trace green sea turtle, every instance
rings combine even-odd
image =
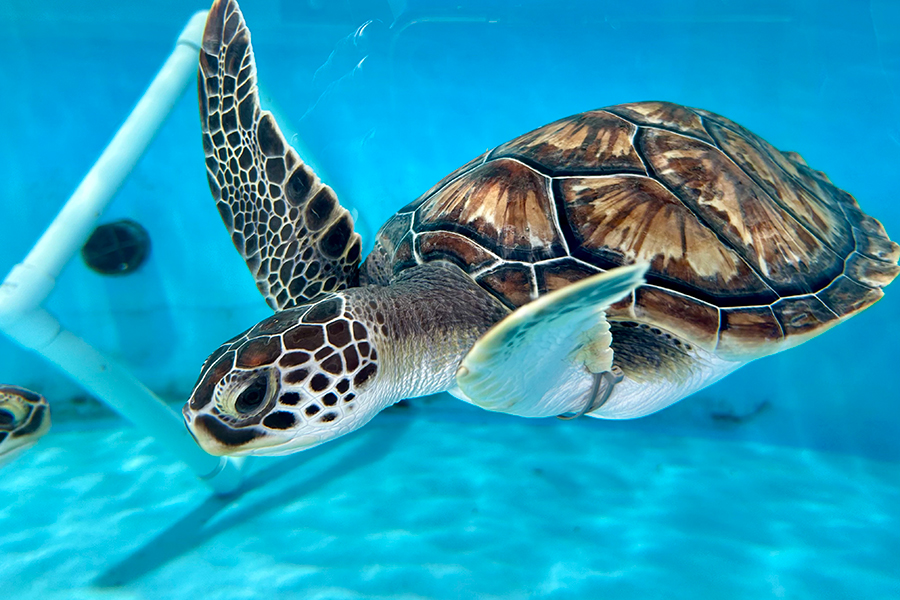
[[[38,439],[46,433],[50,427],[49,407],[44,397],[26,389],[9,385],[0,385],[0,466],[5,465],[23,451],[36,443]]]
[[[462,166],[391,218],[380,230],[372,252],[360,267],[360,238],[347,211],[284,139],[272,115],[259,107],[255,65],[247,27],[234,0],[218,0],[209,13],[200,56],[199,97],[208,178],[219,212],[274,314],[221,346],[208,358],[183,413],[189,429],[203,448],[214,454],[283,454],[315,446],[361,427],[382,409],[404,398],[445,391],[482,408],[530,417],[587,415],[613,419],[640,417],[661,409],[706,386],[752,360],[800,344],[874,303],[897,273],[900,249],[851,197],[793,153],[779,151],[738,124],[713,113],[664,102],[624,104],[567,117],[501,145]]]

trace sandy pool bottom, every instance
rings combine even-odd
[[[248,465],[247,492],[233,499],[216,499],[153,441],[124,426],[51,432],[36,448],[0,472],[0,577],[4,597],[17,600],[147,599],[576,598],[900,598],[900,464],[764,444],[623,430],[603,421],[530,421],[468,410],[414,407],[389,411],[359,433],[324,448],[282,459],[258,460]]]

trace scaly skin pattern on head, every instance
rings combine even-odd
[[[44,397],[21,387],[6,385],[0,385],[0,465],[5,464],[14,455],[31,446],[50,429],[50,419],[48,403]]]
[[[455,372],[463,355],[482,334],[508,313],[508,309],[478,286],[456,266],[439,264],[411,268],[386,286],[367,286],[319,296],[308,303],[276,314],[224,344],[207,359],[193,393],[183,410],[188,429],[205,450],[216,455],[282,454],[313,447],[361,427],[383,409],[401,399],[447,390],[453,385]]]
[[[211,454],[227,454],[294,442],[303,447],[315,445],[329,431],[346,428],[357,421],[358,395],[369,386],[379,367],[378,353],[372,343],[369,329],[357,317],[342,293],[320,295],[316,301],[275,314],[222,346],[207,360],[191,398],[184,408],[185,421],[199,443]],[[304,430],[303,439],[295,439],[299,428]]]

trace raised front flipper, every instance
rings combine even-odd
[[[237,4],[232,0],[217,0],[209,12],[200,53],[199,98],[204,147],[210,187],[221,216],[231,235],[234,245],[244,258],[268,304],[277,311],[290,308],[322,292],[343,289],[357,284],[361,245],[360,237],[353,229],[353,218],[339,203],[332,189],[323,183],[288,144],[271,114],[260,109],[254,60],[249,31]]]
[[[467,400],[485,409],[529,417],[537,417],[586,412],[596,409],[610,394],[619,377],[612,363],[611,337],[604,311],[644,282],[647,264],[621,267],[590,277],[541,297],[519,308],[494,326],[475,344],[464,358],[456,375],[458,387]],[[573,380],[585,379],[593,374],[593,383],[582,397],[573,397],[567,392]]]

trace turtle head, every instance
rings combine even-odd
[[[47,432],[50,427],[50,417],[47,401],[40,395],[20,387],[8,385],[0,385],[0,464],[4,464],[15,454],[34,444],[37,440]]]
[[[359,428],[385,407],[372,392],[378,369],[378,358],[366,325],[345,310],[345,300],[341,294],[324,294],[298,307],[279,312],[221,346],[203,365],[200,377],[183,411],[188,430],[206,451],[216,455],[272,455],[289,453],[312,447]]]

